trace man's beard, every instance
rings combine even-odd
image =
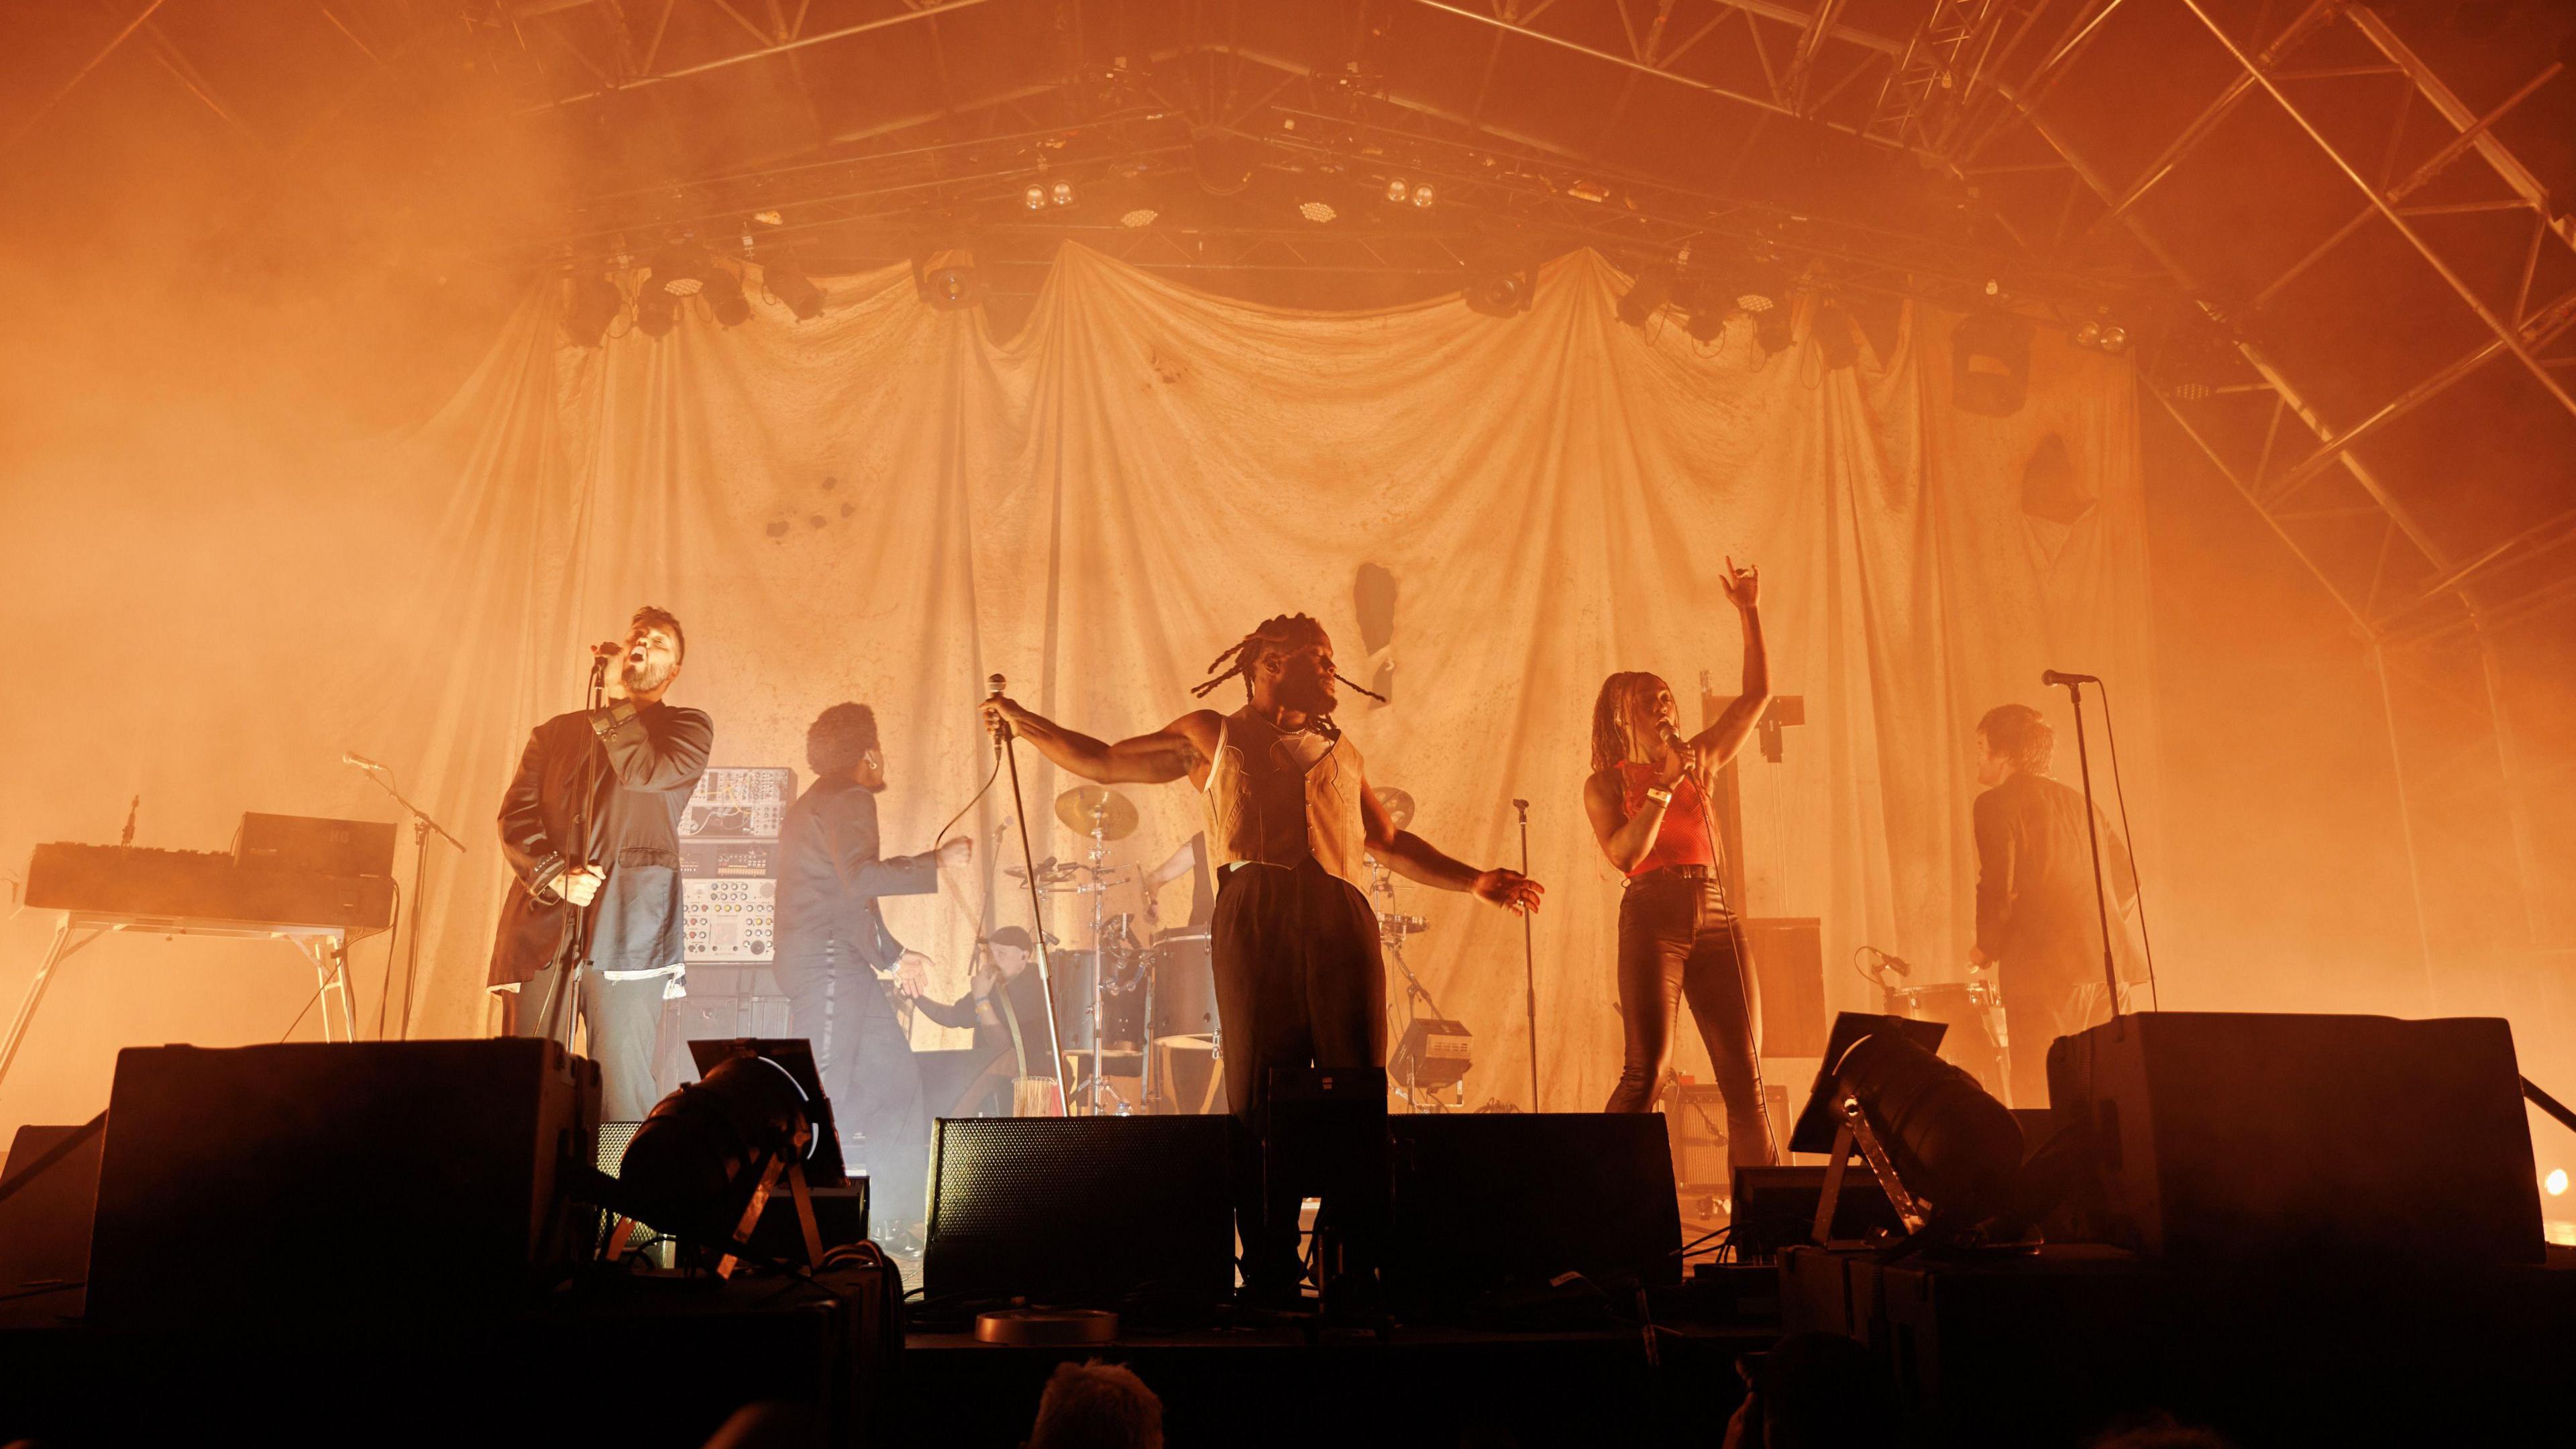
[[[622,687],[630,695],[656,692],[667,685],[674,671],[674,667],[649,661],[640,663],[630,660],[621,667],[619,678]]]

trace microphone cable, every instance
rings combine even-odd
[[[2160,1011],[2160,990],[2148,927],[2143,885],[2139,869],[2139,843],[2129,821],[2119,765],[2113,707],[2108,697],[2107,686],[2097,679],[2093,684],[2103,703],[2102,713],[2115,790],[2115,800],[2120,810],[2120,826],[2130,858],[2130,869],[2142,949],[2147,967],[2152,1008]]]

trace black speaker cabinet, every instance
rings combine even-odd
[[[1681,1224],[1665,1124],[1660,1114],[1477,1114],[1402,1115],[1392,1118],[1394,1197],[1392,1230],[1384,1267],[1389,1296],[1414,1311],[1462,1305],[1500,1289],[1538,1285],[1572,1270],[1599,1282],[1631,1278],[1652,1285],[1680,1281]]]
[[[82,1310],[80,1285],[86,1270],[100,1164],[101,1122],[75,1126],[24,1125],[17,1130],[0,1175],[0,1324],[39,1324]]]
[[[598,1095],[597,1066],[541,1039],[126,1049],[118,1055],[106,1128],[88,1276],[88,1318],[106,1325],[382,1309],[484,1308],[518,1301],[564,1266],[575,1247],[569,1202],[556,1190],[559,1167],[590,1161]]]
[[[1174,1116],[938,1120],[934,1133],[931,1203],[922,1273],[930,1297],[998,1298],[1020,1296],[1049,1305],[1112,1304],[1137,1289],[1218,1299],[1232,1292],[1233,1222],[1229,1186],[1231,1117]]]
[[[2140,1013],[2058,1040],[2048,1058],[2053,1118],[2088,1130],[2099,1182],[2098,1229],[2107,1240],[2151,1254],[2218,1259],[2368,1256],[2488,1263],[2538,1263],[2545,1252],[2534,1161],[2509,1025],[2492,1018],[2409,1020],[2360,1015]]]

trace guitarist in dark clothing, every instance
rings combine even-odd
[[[923,1217],[928,1153],[927,1121],[919,1069],[879,974],[922,961],[888,932],[878,901],[882,896],[933,893],[940,864],[964,865],[971,857],[971,839],[956,837],[931,854],[882,857],[876,795],[886,787],[885,763],[873,714],[866,705],[843,703],[825,710],[809,728],[807,750],[817,780],[788,808],[781,826],[774,968],[789,998],[795,1033],[809,1041],[838,1125],[866,1139],[848,1156],[868,1167],[872,1219],[895,1228]]]

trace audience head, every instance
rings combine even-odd
[[[1810,1332],[1784,1337],[1764,1359],[1752,1388],[1760,1397],[1765,1449],[1885,1449],[1899,1440],[1903,1428],[1889,1369],[1863,1345],[1840,1335]]]
[[[1044,1390],[1027,1449],[1162,1449],[1162,1403],[1129,1368],[1095,1361],[1059,1365]]]

